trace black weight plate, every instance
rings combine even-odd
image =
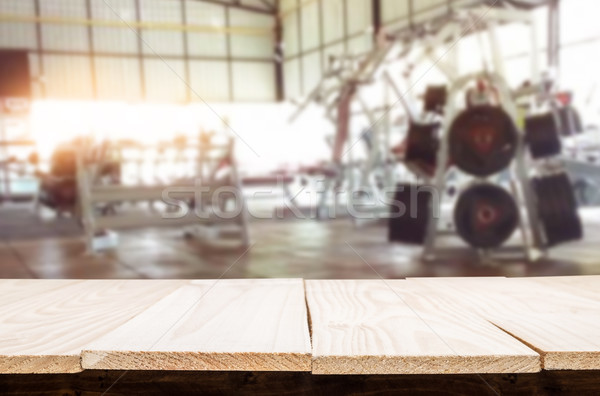
[[[542,179],[541,184],[543,188],[539,196],[541,201],[541,207],[545,215],[541,218],[545,228],[549,246],[554,245],[565,239],[568,234],[568,225],[572,215],[568,209],[564,206],[564,198],[561,193],[556,176],[549,176]]]
[[[538,212],[545,233],[548,246],[553,246],[564,242],[581,239],[583,236],[583,227],[577,209],[573,188],[567,173],[561,173],[554,175],[535,178],[532,182],[533,188],[537,196]]]
[[[548,245],[552,246],[562,241],[565,237],[568,219],[571,217],[562,212],[561,205],[562,198],[556,192],[553,186],[554,178],[552,176],[543,178],[539,182],[538,202],[540,211],[540,219],[543,223]]]
[[[534,178],[531,183],[533,189],[535,193],[537,209],[540,219],[546,219],[550,217],[552,212],[551,208],[551,204],[549,202],[551,195],[549,195],[546,186],[544,179],[540,178]]]
[[[442,85],[438,86],[437,85],[433,86],[427,86],[424,97],[424,111],[429,112],[443,113],[443,109],[446,103],[447,99],[447,90],[446,86]]]
[[[544,230],[547,241],[547,245],[551,247],[565,242],[582,239],[583,233],[581,223],[578,217],[574,216],[569,216],[563,215],[559,222],[555,219],[543,222]]]
[[[553,176],[551,187],[555,190],[551,191],[558,196],[558,201],[559,213],[562,218],[557,224],[557,228],[559,226],[562,237],[559,242],[563,242],[581,239],[583,235],[583,229],[577,210],[577,206],[571,181],[566,173],[561,173]]]
[[[439,141],[437,135],[440,125],[440,123],[422,124],[411,122],[408,130],[405,157],[405,162],[414,166],[423,173],[427,174],[431,174],[435,168]]]
[[[458,199],[454,212],[454,220],[458,234],[470,245],[477,248],[491,248],[498,247],[510,237],[518,226],[519,215],[516,203],[509,193],[504,188],[486,183],[472,186],[463,192]]]
[[[559,154],[561,151],[561,145],[559,133],[560,122],[553,112],[543,114],[530,116],[525,119],[526,140],[533,158],[541,158]]]
[[[573,214],[577,213],[577,204],[572,183],[567,173],[560,173],[555,175],[556,187],[558,191],[562,193],[563,200],[566,204],[566,208]]]
[[[499,107],[484,105],[469,108],[460,113],[453,122],[450,129],[449,137],[450,155],[457,167],[463,171],[472,175],[483,177],[491,175],[500,171],[508,166],[515,155],[518,139],[517,129],[509,115]]]
[[[388,238],[390,242],[401,242],[413,244],[423,244],[426,235],[429,216],[431,209],[431,194],[425,191],[418,191],[419,186],[415,184],[402,183],[397,185],[394,197],[394,203],[390,207],[390,216],[388,222]]]

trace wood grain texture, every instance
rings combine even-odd
[[[182,287],[122,326],[86,347],[82,354],[82,366],[86,369],[171,370],[205,370],[292,371],[310,371],[310,341],[302,279],[256,279],[252,280],[199,280]]]
[[[600,275],[588,275],[584,276],[557,276],[537,277],[527,278],[525,282],[531,282],[552,288],[556,291],[560,290],[562,292],[572,294],[577,296],[591,299],[597,302],[600,301]],[[514,282],[518,278],[509,278]]]
[[[547,370],[600,370],[600,300],[597,293],[600,288],[600,277],[586,276],[587,277],[529,278],[500,278],[478,279],[463,278],[445,279],[422,278],[408,280],[427,288],[428,292],[449,296],[460,301],[464,308],[476,313],[533,348],[541,355],[543,368]]]
[[[375,374],[504,373],[535,372],[542,366],[547,370],[600,370],[600,276],[576,277],[506,278],[416,278],[405,280],[342,281],[338,280],[309,281],[286,279],[172,281],[136,280],[0,280],[0,373],[71,373],[83,369],[142,370],[311,371],[316,374]],[[312,362],[304,289],[309,306],[313,339]]]
[[[533,372],[540,371],[539,355],[512,337],[478,316],[464,311],[462,307],[453,300],[434,293],[423,293],[424,289],[403,280],[315,280],[305,282],[312,331],[313,351],[312,372],[316,374],[404,374],[499,373]]]
[[[68,373],[81,371],[80,354],[84,345],[119,326],[181,285],[183,281],[103,280],[0,280],[0,373]]]

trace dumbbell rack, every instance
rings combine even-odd
[[[527,260],[534,260],[546,254],[546,249],[539,219],[535,205],[535,200],[528,176],[526,165],[526,155],[525,134],[520,128],[517,143],[517,149],[513,160],[508,169],[511,175],[511,190],[520,212],[525,212],[527,221],[519,215],[519,227],[523,240],[523,253]],[[453,121],[459,112],[456,104],[456,95],[464,89],[468,83],[478,79],[488,79],[498,90],[502,106],[516,124],[517,110],[514,100],[514,96],[508,87],[503,77],[498,74],[485,72],[466,75],[457,79],[451,84],[448,94],[448,100],[445,109],[435,174],[431,181],[438,192],[442,194],[446,191],[447,167],[449,157],[449,132]],[[439,218],[432,209],[428,214],[427,228],[424,245],[423,258],[428,261],[433,260],[437,257],[437,239],[439,232]],[[491,250],[479,250],[482,259],[492,259],[493,253],[500,252],[501,247]],[[477,181],[489,180],[488,178],[473,177]]]

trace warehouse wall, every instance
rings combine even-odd
[[[117,100],[163,102],[183,102],[204,100],[217,101],[270,101],[275,99],[273,48],[273,16],[197,1],[173,0],[1,0],[0,5],[0,48],[24,48],[29,50],[36,98]],[[208,32],[197,29],[184,30],[180,27],[187,24],[193,27],[203,26],[213,30]],[[138,28],[137,22],[159,24],[158,28]],[[93,24],[85,22],[89,19],[102,22]],[[56,19],[64,21],[60,23],[46,23]],[[34,18],[40,18],[43,23],[36,23]],[[182,81],[189,81],[189,87]]]
[[[352,53],[357,54],[369,51],[372,47],[373,37],[371,0],[281,0],[280,11],[282,17],[285,61],[284,62],[285,90],[287,98],[294,98],[308,93],[319,82],[323,70],[327,68],[328,56],[332,54]]]

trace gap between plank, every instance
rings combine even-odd
[[[309,338],[311,349],[311,362],[312,360],[312,324],[309,305],[308,303],[306,289],[306,279],[302,278],[303,286],[304,302],[305,302],[307,318],[307,322],[309,334]]]
[[[494,326],[508,335],[512,337],[534,351],[540,356],[540,361],[542,371],[545,369],[545,358],[546,352],[537,347],[521,338],[497,324],[492,321],[485,319]]]

